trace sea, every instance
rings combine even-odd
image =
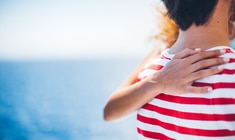
[[[127,59],[122,58],[118,59],[92,59],[70,60],[53,60],[31,61],[0,61],[0,140],[137,140],[135,124],[135,112],[123,119],[112,122],[105,122],[103,119],[103,108],[108,98],[114,90],[116,90],[121,83],[138,65],[141,59]]]

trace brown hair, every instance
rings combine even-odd
[[[160,41],[167,44],[166,47],[167,48],[171,47],[175,42],[177,39],[179,33],[179,29],[175,22],[171,19],[168,17],[166,8],[161,4],[162,5],[157,5],[155,8],[157,13],[156,14],[157,23],[155,27],[156,27],[156,32],[150,37],[151,39],[156,41]],[[156,44],[156,47],[159,47],[159,44]],[[155,48],[155,45],[154,46]]]

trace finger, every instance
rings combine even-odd
[[[216,67],[205,69],[198,71],[195,72],[191,74],[186,77],[185,78],[184,80],[189,83],[191,82],[195,82],[193,81],[198,80],[212,75],[217,74],[223,71],[224,69],[224,67],[222,66],[218,66]]]
[[[226,63],[230,62],[229,61],[229,60],[228,58],[224,58],[218,57],[219,58],[214,58],[202,60],[193,64],[189,67],[189,72],[192,73],[196,71],[201,70],[206,68],[210,68],[216,66]]]
[[[213,90],[212,87],[207,86],[201,87],[187,86],[189,87],[185,88],[186,94],[187,92],[190,93],[207,93]]]
[[[217,50],[207,51],[200,52],[196,54],[191,56],[184,60],[186,61],[191,64],[191,63],[195,63],[199,61],[204,59],[213,58],[223,54],[227,52],[226,51],[222,49],[221,50]]]
[[[182,59],[190,56],[195,54],[202,51],[201,50],[200,48],[193,49],[191,48],[187,48],[182,51],[176,54],[173,58],[174,59]]]

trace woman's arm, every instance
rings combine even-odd
[[[201,78],[221,72],[224,69],[218,66],[208,69],[204,69],[209,67],[218,65],[228,62],[222,58],[212,58],[220,55],[226,52],[216,50],[214,51],[209,51],[201,52],[198,50],[186,49],[180,53],[175,56],[161,71],[155,73],[147,78],[136,83],[132,84],[138,73],[140,69],[138,67],[135,73],[130,76],[130,79],[127,79],[121,87],[112,94],[104,108],[104,120],[109,121],[117,120],[126,116],[132,113],[154,98],[157,95],[162,92],[175,93],[173,94],[190,92],[197,93],[205,93],[212,89],[209,87],[193,87],[192,82]]]

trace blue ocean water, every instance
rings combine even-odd
[[[102,60],[51,61],[30,61],[20,62],[0,61],[0,139],[3,140],[136,140],[134,114],[122,120],[110,123],[104,122],[102,115],[105,102],[110,95],[134,68],[138,65],[139,59],[125,60],[127,59],[106,59]]]

